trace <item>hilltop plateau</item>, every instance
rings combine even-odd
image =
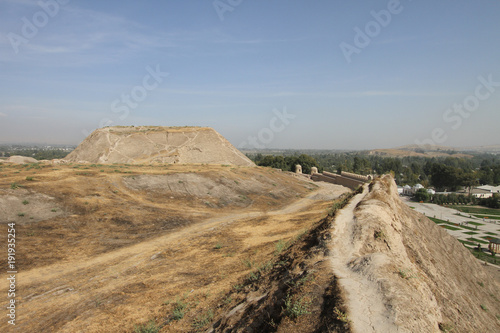
[[[253,162],[239,151],[215,130],[205,127],[160,127],[156,126],[124,127],[116,126],[99,129],[91,134],[72,152],[63,160],[68,162],[79,163],[90,163],[111,164],[115,163],[128,164],[148,164],[153,163],[166,164],[224,164],[246,166],[254,166]]]

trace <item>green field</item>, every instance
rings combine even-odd
[[[462,229],[458,227],[454,227],[444,224],[440,224],[439,226],[446,229],[454,231],[461,230],[462,230]]]
[[[478,214],[476,214],[472,215],[478,218],[485,218],[489,219],[500,220],[500,216],[489,216]]]
[[[467,240],[478,243],[483,244],[489,244],[489,242],[482,240],[474,238],[470,237],[472,238],[467,238]]]
[[[476,247],[474,246],[477,246],[477,244],[472,242],[459,239],[458,240],[458,241],[466,245],[472,246]]]
[[[460,211],[465,213],[472,214],[495,215],[500,216],[500,209],[492,209],[484,207],[476,207],[458,206],[452,205],[454,206],[449,206],[449,207]]]
[[[481,223],[468,221],[469,224],[480,226],[481,226],[485,225]]]

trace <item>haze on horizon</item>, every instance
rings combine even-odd
[[[239,148],[348,149],[389,148],[431,140],[438,145],[457,147],[500,144],[500,31],[498,22],[500,2],[483,0],[431,1],[392,0],[363,2],[305,1],[259,1],[195,0],[188,2],[158,1],[5,0],[0,3],[0,143],[13,142],[78,144],[94,129],[108,125],[211,126]]]

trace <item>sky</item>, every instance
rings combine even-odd
[[[124,0],[0,0],[0,143],[78,144],[91,132],[100,127],[122,125],[187,126],[208,126],[214,128],[238,148],[339,149],[371,149],[430,143],[455,147],[500,144],[500,1],[486,0],[373,0],[369,1],[229,0],[152,1]]]

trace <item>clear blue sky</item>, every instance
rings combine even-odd
[[[393,147],[430,139],[439,144],[453,146],[500,144],[500,1],[484,0],[359,1],[237,0],[147,1],[41,0],[46,9],[33,0],[0,0],[0,142],[36,142],[77,144],[90,132],[103,125],[212,126],[236,146],[280,148],[360,149]],[[468,112],[453,108],[467,103]],[[158,70],[160,75],[148,74]]]

